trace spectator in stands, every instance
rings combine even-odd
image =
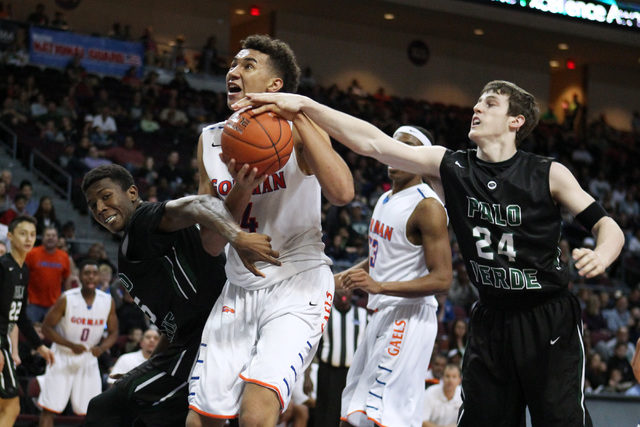
[[[19,188],[13,184],[13,174],[9,169],[5,169],[0,172],[0,178],[5,184],[7,193],[12,201],[19,192]]]
[[[61,126],[59,131],[62,135],[62,141],[58,141],[66,144],[64,145],[69,145],[76,141],[77,141],[79,135],[78,130],[72,118],[68,116],[61,116]]]
[[[90,137],[91,141],[101,148],[107,148],[115,145],[118,131],[116,122],[111,112],[111,107],[104,105],[100,111],[100,114],[94,116],[91,126],[91,132]]]
[[[40,116],[47,114],[48,111],[44,94],[38,94],[35,99],[31,106],[31,118],[36,119]]]
[[[2,57],[2,63],[9,65],[14,65],[17,67],[23,67],[29,63],[29,50],[26,45],[26,44],[22,38],[19,38],[9,45],[9,49],[4,54]]]
[[[590,180],[589,185],[589,191],[592,196],[597,200],[602,203],[607,195],[611,192],[611,186],[609,182],[606,178],[604,170],[599,170],[597,176]]]
[[[166,181],[169,186],[171,192],[174,193],[181,187],[184,181],[184,171],[180,165],[180,157],[178,151],[173,150],[167,156],[164,164],[158,171],[158,180],[166,179]]]
[[[111,29],[108,33],[108,37],[118,40],[128,40],[130,36],[126,30],[127,26],[123,27],[120,22],[114,22],[112,25]]]
[[[138,76],[138,68],[134,66],[130,66],[127,70],[121,80],[123,84],[135,90],[141,88],[143,81]]]
[[[69,30],[70,28],[68,23],[63,12],[59,10],[57,10],[54,14],[54,18],[51,22],[51,26],[57,28],[64,30]]]
[[[24,86],[22,89],[28,96],[31,102],[37,101],[37,96],[42,94],[40,90],[37,85],[36,78],[32,75],[27,75]],[[43,106],[46,103],[42,102]]]
[[[37,235],[43,235],[44,231],[46,227],[54,227],[60,233],[61,229],[61,225],[58,220],[52,198],[48,196],[41,196],[37,209],[33,216],[37,219],[38,222],[36,228]]]
[[[29,269],[29,284],[28,288],[29,298],[29,303],[27,307],[27,314],[33,322],[41,322],[49,309],[53,306],[60,296],[63,289],[68,290],[70,286],[69,278],[71,273],[69,257],[67,253],[58,248],[58,230],[54,227],[45,227],[42,237],[42,244],[33,248],[27,256],[25,262]]]
[[[151,110],[146,110],[141,120],[140,121],[139,126],[140,130],[144,133],[154,133],[158,132],[161,128],[160,124],[155,119]]]
[[[630,343],[617,342],[614,348],[614,354],[607,360],[607,365],[609,376],[611,376],[611,372],[615,369],[619,370],[622,375],[621,382],[630,382],[634,381],[633,371],[628,356],[629,351],[628,344],[631,344],[632,349],[631,356],[632,358],[635,347]]]
[[[75,224],[73,221],[69,220],[62,225],[61,232],[61,236],[65,238],[67,245],[69,254],[74,258],[79,254],[79,250],[78,245],[76,241],[76,235]]]
[[[624,326],[615,331],[615,336],[607,341],[602,341],[597,344],[594,350],[599,353],[602,357],[604,361],[608,361],[613,355],[615,351],[617,344],[622,343],[627,346],[627,356],[630,361],[633,356],[634,346],[629,340],[629,331],[627,326]]]
[[[153,156],[147,156],[142,167],[138,170],[135,176],[137,182],[141,183],[145,187],[147,187],[155,184],[158,178],[158,172],[155,165],[155,160]]]
[[[144,165],[145,155],[135,147],[135,141],[133,137],[129,135],[125,137],[123,146],[119,146],[113,147],[105,151],[101,152],[103,156],[111,161],[124,167],[133,174]]]
[[[64,70],[64,74],[67,81],[71,84],[76,84],[80,82],[82,78],[82,75],[86,73],[85,67],[81,65],[82,56],[79,54],[75,54],[72,58],[67,64]]]
[[[41,138],[44,143],[54,143],[52,142],[61,143],[65,143],[65,136],[57,127],[54,120],[47,120],[44,126],[41,130],[40,135]]]
[[[159,116],[160,122],[167,132],[167,135],[174,140],[182,135],[189,122],[189,120],[185,112],[178,108],[176,98],[170,98],[166,107],[162,110]]]
[[[5,213],[0,216],[0,223],[7,225],[16,217],[21,214],[25,214],[26,213],[25,209],[27,200],[25,195],[19,193],[15,196],[14,201],[12,205]]]
[[[447,362],[447,357],[443,354],[439,352],[434,349],[434,353],[432,355],[430,363],[430,368],[427,372],[425,378],[425,386],[430,387],[431,385],[439,383],[442,378],[444,374],[444,370],[446,366]]]
[[[30,180],[22,180],[19,187],[19,192],[26,196],[25,212],[32,216],[37,212],[39,205],[39,201],[33,197],[33,186]]]
[[[601,354],[594,352],[588,355],[585,375],[586,379],[585,389],[590,392],[597,393],[606,385],[608,380],[607,365],[603,360]]]
[[[463,308],[466,313],[470,313],[471,306],[477,301],[479,297],[477,289],[470,281],[465,265],[461,258],[453,263],[453,271],[454,275],[451,288],[448,294],[448,298],[453,304]]]
[[[140,349],[134,352],[122,354],[116,361],[112,369],[109,377],[107,381],[110,386],[113,385],[118,378],[132,369],[138,366],[148,359],[154,351],[160,339],[160,336],[156,327],[151,327],[145,331],[139,345]]]
[[[97,145],[90,145],[88,155],[82,160],[86,168],[85,172],[98,166],[113,163],[108,159],[100,156],[100,152],[96,146]]]
[[[215,75],[222,74],[223,70],[226,68],[224,59],[219,56],[218,50],[216,45],[217,39],[215,35],[213,35],[208,38],[206,43],[201,49],[199,61],[199,71],[207,75]]]
[[[455,427],[458,417],[458,410],[462,404],[461,389],[461,371],[459,366],[455,364],[447,364],[444,370],[444,374],[441,382],[427,389],[424,394],[423,415],[423,420],[422,427]]]
[[[46,104],[46,108],[47,110],[45,114],[42,114],[35,118],[35,122],[38,127],[42,130],[46,127],[47,122],[53,121],[56,127],[59,125],[61,118],[58,112],[58,106],[56,102],[50,99]]]
[[[583,311],[582,318],[584,327],[592,332],[608,331],[608,325],[603,315],[600,298],[596,295],[592,294],[588,300],[585,308]]]
[[[10,208],[13,202],[12,201],[7,192],[7,187],[5,182],[1,180],[0,181],[0,216]]]
[[[630,317],[630,313],[628,307],[628,300],[625,294],[621,294],[616,297],[615,301],[615,305],[613,309],[603,311],[603,315],[607,321],[608,329],[612,331],[616,331],[623,327],[627,327]]]
[[[467,343],[467,337],[468,327],[466,319],[456,319],[453,323],[451,328],[451,332],[449,335],[449,350],[459,350],[460,355],[464,355]]]
[[[629,189],[624,200],[618,204],[618,212],[621,214],[626,214],[628,217],[637,219],[640,215],[640,205],[636,197],[635,186],[633,190]]]
[[[187,67],[188,63],[186,55],[185,38],[184,34],[176,36],[174,44],[171,50],[170,61],[170,67],[172,70],[176,70]]]
[[[170,94],[171,97],[175,96],[179,94],[184,94],[191,89],[190,85],[186,79],[186,74],[184,69],[180,68],[174,73],[174,77],[167,86],[171,91],[176,91],[175,95]]]
[[[36,25],[45,26],[49,24],[49,19],[45,12],[45,5],[39,2],[36,6],[36,10],[29,15],[27,19],[28,23]]]
[[[28,123],[28,117],[18,112],[14,107],[14,101],[12,98],[8,97],[4,99],[2,111],[0,113],[0,120],[7,125],[11,127],[16,127]]]
[[[13,98],[14,99],[13,108],[20,114],[24,116],[29,120],[31,112],[30,106],[31,108],[31,103],[27,93],[23,91],[19,91],[21,92],[17,95],[17,99]]]
[[[150,71],[147,75],[143,83],[142,91],[145,98],[146,99],[156,98],[160,96],[163,90],[163,86],[158,83],[159,74],[154,71]]]
[[[144,59],[145,65],[150,66],[156,65],[156,60],[158,52],[157,44],[154,38],[153,33],[153,27],[149,26],[144,29],[143,34],[140,39],[143,44],[144,48]]]

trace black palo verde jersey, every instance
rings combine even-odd
[[[196,354],[201,340],[201,334],[209,314],[224,285],[226,278],[224,270],[225,258],[223,254],[215,258],[204,251],[198,229],[195,225],[170,233],[164,233],[157,230],[163,215],[166,202],[154,203],[145,202],[140,205],[133,215],[119,249],[118,263],[119,277],[122,285],[131,295],[138,306],[170,341],[173,347],[195,347]],[[193,357],[188,363],[190,369]]]
[[[4,347],[10,324],[17,324],[22,332],[29,342],[34,348],[38,348],[42,343],[26,313],[27,299],[27,287],[29,275],[29,271],[25,262],[22,267],[18,264],[10,253],[7,253],[0,258],[0,342]]]
[[[447,151],[440,166],[440,172],[451,223],[458,241],[470,278],[479,291],[481,301],[500,306],[535,305],[550,298],[568,286],[568,270],[560,260],[559,242],[562,224],[561,212],[550,195],[549,176],[552,159],[519,151],[509,160],[497,163],[483,162],[477,158],[477,150]]]

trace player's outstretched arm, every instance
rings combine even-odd
[[[393,139],[374,126],[362,120],[318,103],[306,97],[300,95],[281,93],[251,93],[244,99],[233,105],[234,110],[252,105],[258,114],[263,111],[273,111],[287,118],[291,118],[297,113],[303,112],[321,128],[327,132],[330,136],[359,154],[375,158],[381,162],[399,169],[416,174],[439,177],[439,167],[446,149],[440,146],[426,147],[412,147]]]
[[[616,222],[611,217],[598,215],[599,210],[603,215],[607,213],[596,204],[594,198],[583,190],[571,172],[560,163],[555,162],[551,165],[549,183],[552,197],[561,205],[566,207],[573,216],[579,219],[583,218],[584,224],[593,234],[596,240],[596,245],[593,250],[586,248],[577,248],[572,252],[572,256],[576,262],[575,266],[581,276],[592,278],[604,272],[619,255],[624,244],[624,234]]]
[[[350,202],[355,194],[352,174],[343,158],[332,148],[330,139],[326,133],[318,127],[304,114],[297,114],[293,121],[294,127],[295,147],[301,167],[305,172],[315,175],[319,182],[323,193],[329,202],[337,206],[342,206]]]

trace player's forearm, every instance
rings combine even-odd
[[[168,202],[165,208],[165,214],[160,228],[164,231],[174,231],[198,223],[203,227],[213,231],[220,235],[228,241],[233,241],[241,230],[221,200],[208,195],[198,195],[196,196],[190,196]]]
[[[334,151],[327,136],[319,132],[307,116],[303,114],[299,114],[293,122],[303,142],[303,152],[304,158],[313,171],[321,186],[324,195],[331,203],[337,206],[343,206],[352,200],[354,196],[354,187],[352,175],[347,165],[340,155]]]
[[[379,293],[390,296],[412,298],[441,294],[449,291],[451,284],[451,277],[444,274],[438,274],[432,271],[429,275],[412,280],[406,281],[384,282],[380,282],[381,289],[383,290]]]
[[[60,334],[52,327],[43,323],[42,328],[42,332],[45,338],[50,341],[59,345],[71,348],[75,344],[65,338]]]
[[[602,217],[593,228],[593,232],[597,243],[594,252],[596,252],[602,261],[606,268],[619,256],[625,241],[624,234],[616,222],[610,217]]]

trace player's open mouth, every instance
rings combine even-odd
[[[472,126],[476,126],[480,124],[480,119],[476,117],[475,116],[472,120]]]
[[[116,215],[112,215],[108,217],[104,220],[105,225],[106,224],[107,224],[113,221],[114,219],[115,221]]]
[[[233,83],[228,83],[228,92],[231,93],[239,93],[241,90],[241,88],[237,85]]]

